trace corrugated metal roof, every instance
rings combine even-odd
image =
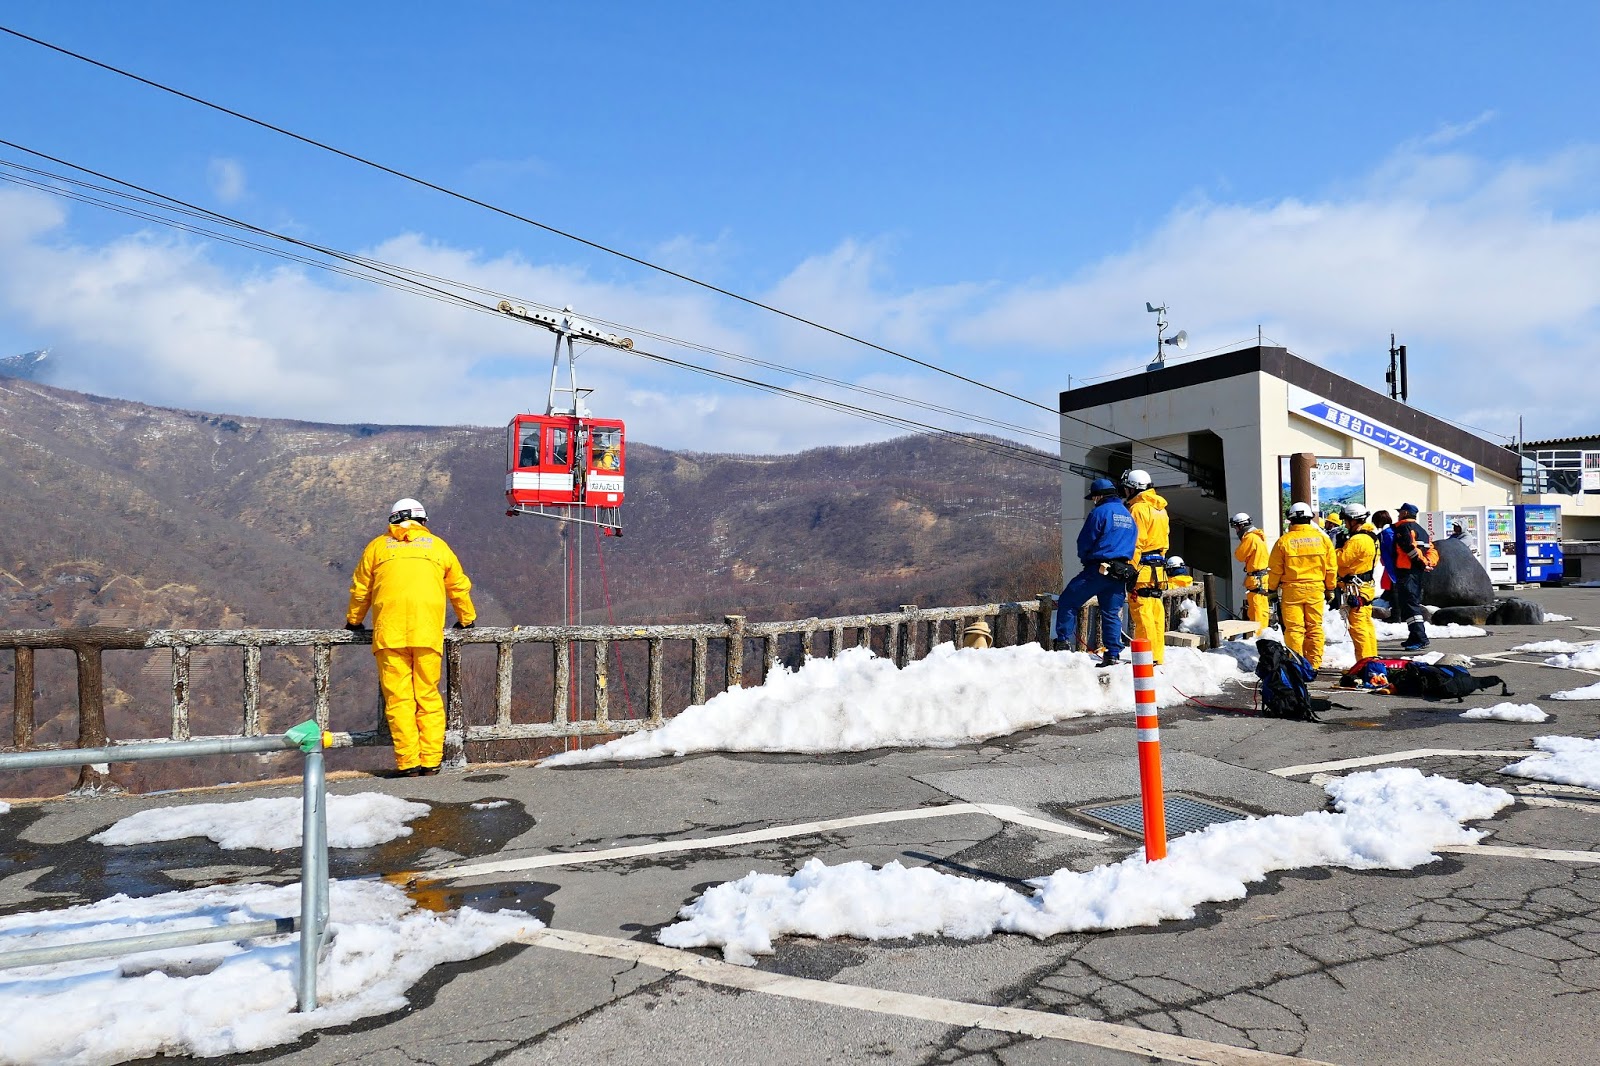
[[[1521,444],[1524,450],[1546,448],[1587,443],[1596,445],[1600,445],[1600,434],[1588,435],[1525,441]],[[1516,450],[1516,445],[1508,445],[1512,450]]]

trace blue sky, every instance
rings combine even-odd
[[[984,12],[959,4],[213,4],[0,6],[2,24],[1053,406],[1066,380],[1141,366],[1154,343],[1145,300],[1165,301],[1199,353],[1265,335],[1379,389],[1390,331],[1409,344],[1417,405],[1507,435],[1525,415],[1530,436],[1593,430],[1594,374],[1568,376],[1600,353],[1600,125],[1593,116],[1600,7],[1592,4],[1014,4]],[[203,410],[330,420],[501,423],[517,408],[542,408],[549,341],[513,324],[355,283],[0,184],[0,354],[52,347],[60,385]],[[940,403],[1052,435],[1051,415],[818,333],[0,34],[0,137],[277,230],[624,324]],[[628,418],[636,439],[673,447],[778,452],[894,431],[603,351],[581,362],[595,411]],[[763,379],[816,391],[817,385],[761,370]]]

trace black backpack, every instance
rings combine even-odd
[[[1264,716],[1316,723],[1319,710],[1325,710],[1331,705],[1326,700],[1312,700],[1306,683],[1314,679],[1315,671],[1306,659],[1277,641],[1261,638],[1257,643],[1259,658],[1255,672],[1260,680],[1259,693]]]
[[[1389,674],[1395,694],[1430,699],[1454,699],[1459,703],[1466,696],[1498,684],[1501,688],[1501,695],[1511,695],[1504,681],[1498,676],[1475,677],[1467,668],[1456,665],[1437,665],[1413,661],[1406,666]]]

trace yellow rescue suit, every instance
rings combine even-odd
[[[1374,572],[1378,556],[1376,527],[1369,521],[1362,524],[1348,536],[1344,545],[1337,551],[1337,568],[1340,587],[1346,598],[1345,614],[1357,661],[1377,655],[1377,640],[1371,614],[1371,604],[1374,597]]]
[[[1331,540],[1314,525],[1301,523],[1291,525],[1272,548],[1269,558],[1268,590],[1278,593],[1286,647],[1305,657],[1313,668],[1320,668],[1324,649],[1323,618],[1327,593],[1336,589],[1337,561]]]
[[[1133,626],[1133,637],[1149,640],[1155,664],[1164,662],[1165,632],[1165,604],[1158,591],[1165,586],[1164,574],[1140,563],[1147,553],[1167,554],[1170,532],[1165,499],[1152,489],[1145,489],[1128,500],[1127,506],[1135,521],[1137,536],[1135,553],[1130,562],[1140,570],[1129,600]],[[1141,590],[1153,591],[1156,595],[1142,595]]]
[[[1244,582],[1245,596],[1245,617],[1256,624],[1258,635],[1267,628],[1270,616],[1270,607],[1266,581],[1269,565],[1269,549],[1265,541],[1264,533],[1258,528],[1251,528],[1242,536],[1233,557],[1241,563],[1245,574]]]
[[[469,596],[471,583],[450,547],[419,522],[390,523],[387,534],[373,539],[366,547],[352,577],[347,623],[361,623],[370,609],[373,616],[373,646],[398,770],[438,766],[442,760],[446,716],[439,688],[442,667],[443,633],[447,598],[461,623],[473,623],[477,614]]]

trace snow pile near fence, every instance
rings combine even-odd
[[[46,1066],[97,1066],[153,1056],[224,1056],[290,1043],[308,1031],[335,1027],[406,1008],[406,991],[436,965],[478,957],[543,924],[514,911],[489,914],[469,909],[443,914],[417,909],[398,887],[377,881],[330,882],[331,936],[318,969],[318,1010],[296,1013],[297,934],[277,936],[247,942],[199,945],[122,957],[0,971],[0,1007],[6,1018],[0,1062]],[[16,950],[298,914],[300,885],[227,886],[168,893],[138,900],[123,896],[62,910],[0,917],[0,940]]]
[[[774,939],[787,935],[881,939],[929,935],[971,940],[1004,930],[1043,938],[1062,933],[1125,928],[1191,918],[1200,904],[1244,898],[1250,885],[1279,870],[1324,866],[1357,869],[1410,869],[1433,860],[1435,846],[1476,843],[1484,833],[1463,827],[1464,821],[1487,818],[1514,801],[1506,791],[1420,773],[1412,768],[1391,768],[1348,776],[1325,785],[1339,810],[1220,823],[1173,841],[1164,860],[1147,864],[1142,851],[1085,872],[1064,869],[1032,882],[1034,893],[1027,896],[1001,884],[891,863],[879,869],[858,861],[830,867],[814,857],[790,877],[757,873],[714,887],[679,911],[683,920],[659,932],[658,941],[673,947],[720,946],[727,961],[750,965],[757,954],[772,954]]]
[[[1534,746],[1549,755],[1533,755],[1503,769],[1503,773],[1542,781],[1600,789],[1600,740],[1561,736],[1543,736],[1535,739]]]
[[[862,648],[847,649],[836,658],[814,658],[795,671],[775,669],[762,686],[722,692],[703,705],[689,708],[657,729],[642,731],[593,748],[552,756],[540,765],[550,767],[716,751],[809,752],[860,751],[883,747],[952,746],[1097,713],[1131,714],[1133,703],[1132,669],[1127,664],[1101,669],[1090,654],[1047,651],[1035,645],[979,650],[942,644],[903,670]],[[1226,681],[1241,679],[1232,659],[1184,648],[1168,648],[1156,679],[1159,706],[1182,703],[1183,695],[1217,695]]]
[[[1568,701],[1595,700],[1600,699],[1600,681],[1588,686],[1555,692],[1550,695],[1549,699]]]
[[[256,848],[277,851],[300,848],[302,833],[302,800],[298,797],[252,799],[233,803],[206,803],[149,809],[123,819],[88,839],[104,845],[127,845],[202,836],[212,840],[225,850]],[[430,806],[381,793],[327,796],[328,846],[342,848],[368,848],[413,832],[405,823],[429,814]]]

